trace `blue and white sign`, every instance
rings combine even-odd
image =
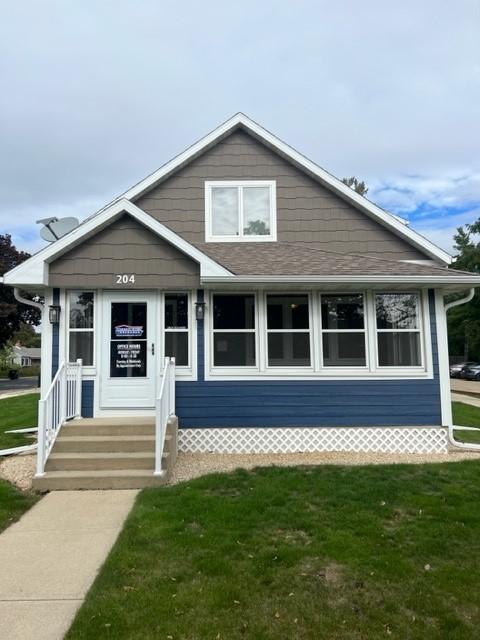
[[[116,338],[141,338],[144,332],[144,327],[140,325],[131,325],[124,324],[120,325],[116,325],[114,329]]]

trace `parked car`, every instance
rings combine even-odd
[[[467,380],[476,380],[480,381],[480,364],[476,364],[472,365],[465,368],[462,373],[462,377]]]
[[[462,373],[463,374],[467,367],[474,366],[478,365],[479,363],[472,361],[466,361],[468,362],[463,362],[455,364],[450,366],[450,378],[459,378],[463,377]]]

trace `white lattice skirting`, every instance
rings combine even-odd
[[[331,451],[356,452],[413,453],[447,453],[448,449],[447,429],[439,427],[401,427],[299,428],[189,428],[179,429],[179,450],[183,452],[248,453],[283,453]]]

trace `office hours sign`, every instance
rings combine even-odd
[[[110,365],[110,374],[111,378],[126,377],[146,377],[147,373],[147,302],[111,302]]]

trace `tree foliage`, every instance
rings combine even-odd
[[[18,303],[14,296],[13,288],[2,284],[0,287],[0,348],[6,344],[20,328],[22,323],[34,326],[38,325],[41,319],[39,311],[32,307]],[[27,259],[31,255],[26,252],[18,250],[12,243],[10,234],[0,234],[0,275],[2,275]],[[31,298],[28,294],[24,293],[24,297]]]
[[[355,177],[353,176],[349,178],[342,178],[342,182],[351,188],[357,193],[365,197],[368,192],[368,187],[364,181],[360,181]]]
[[[480,361],[480,297],[477,292],[472,301],[467,304],[452,308],[448,313],[449,350],[451,355],[461,355],[465,360],[474,359]],[[453,263],[452,268],[476,273],[480,273],[480,243],[479,239],[480,229],[480,218],[475,222],[458,228],[455,237],[455,249],[458,253]],[[465,294],[456,295],[457,299]]]

